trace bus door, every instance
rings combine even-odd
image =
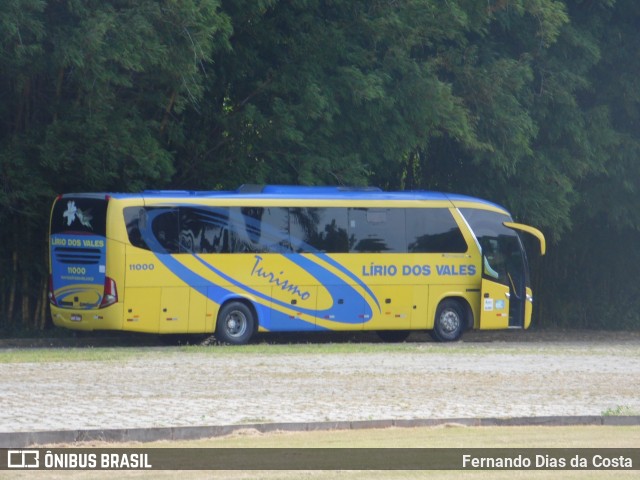
[[[509,323],[509,316],[510,298],[511,294],[509,286],[506,282],[506,278],[504,270],[504,266],[498,253],[498,244],[497,239],[484,237],[481,241],[482,245],[482,273],[480,327],[482,329],[503,329],[508,327]]]
[[[529,269],[526,255],[524,247],[516,233],[515,239],[507,245],[507,275],[509,282],[511,296],[510,301],[510,316],[509,327],[527,328],[531,320],[532,300],[531,291],[529,287]],[[540,255],[545,255],[546,251],[546,243],[545,238],[541,231],[535,228],[530,226],[512,222],[504,222],[502,224],[513,232],[520,231],[534,236],[538,240],[540,249]]]
[[[527,298],[528,270],[528,265],[524,249],[518,235],[511,238],[505,252],[507,267],[507,278],[509,285],[510,292],[509,305],[509,327],[524,328],[525,324],[525,306]]]
[[[482,279],[481,328],[488,329],[501,329],[511,327],[520,328],[524,327],[527,277],[527,265],[520,239],[515,232],[506,228],[501,225],[495,235],[482,237],[480,241],[482,249]]]
[[[525,251],[518,235],[514,230],[521,230],[526,227],[529,232],[534,230],[541,242],[541,251],[544,255],[544,238],[538,230],[510,222],[504,222],[501,226],[496,226],[494,235],[484,235],[479,240],[482,250],[483,271],[481,317],[481,328],[524,328],[526,323],[527,309],[527,302],[531,299],[527,297],[528,274],[528,265]]]

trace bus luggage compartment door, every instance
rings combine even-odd
[[[124,319],[123,330],[151,333],[158,333],[158,319],[160,303],[161,288],[155,287],[144,288],[140,287],[131,287],[126,290],[124,309],[125,314]]]
[[[188,332],[189,315],[189,301],[190,293],[188,287],[175,287],[171,288],[167,287],[162,289],[160,308],[159,327],[159,333],[184,333]]]

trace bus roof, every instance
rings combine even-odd
[[[177,200],[182,199],[206,198],[229,199],[265,199],[274,200],[281,199],[285,200],[300,199],[309,200],[313,199],[324,200],[376,200],[381,201],[388,200],[411,201],[444,201],[449,202],[454,206],[478,204],[501,210],[508,214],[507,210],[500,205],[479,198],[457,194],[429,191],[384,191],[375,187],[304,186],[280,185],[244,185],[236,190],[230,191],[155,190],[147,190],[137,193],[89,193],[65,194],[60,197],[87,196],[120,199],[156,199],[169,198]]]

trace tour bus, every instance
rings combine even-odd
[[[50,304],[54,325],[79,330],[117,330],[166,334],[213,334],[221,343],[246,344],[256,332],[376,331],[384,341],[403,341],[411,331],[428,331],[436,341],[457,341],[466,329],[529,328],[533,303],[527,260],[519,232],[526,232],[539,240],[540,255],[545,253],[545,238],[538,229],[514,222],[505,208],[487,201],[466,196],[423,191],[387,192],[372,188],[269,186],[243,186],[234,191],[145,191],[141,193],[86,193],[58,195],[53,204],[50,225]]]

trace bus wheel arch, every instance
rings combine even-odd
[[[221,342],[236,345],[242,345],[248,343],[258,328],[258,318],[256,310],[252,302],[241,298],[228,299],[219,309],[214,336]]]
[[[430,333],[433,339],[439,342],[443,342],[456,341],[460,339],[464,331],[473,326],[473,313],[467,301],[460,297],[448,297],[441,300],[436,309],[433,328]]]

